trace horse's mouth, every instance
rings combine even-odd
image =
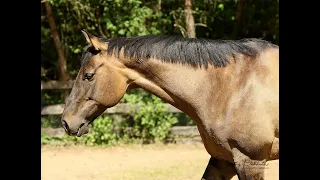
[[[94,118],[90,118],[92,119],[88,122],[88,120],[86,123],[82,123],[79,127],[77,132],[70,132],[68,135],[80,137],[83,135],[88,133],[89,131],[89,127],[88,129],[89,124],[90,124],[99,116],[94,116]],[[68,132],[66,129],[65,130]]]
[[[80,137],[83,135],[88,133],[89,132],[88,129],[88,124],[82,123],[79,128],[77,133],[73,135],[77,135],[75,136]]]

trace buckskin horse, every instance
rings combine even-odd
[[[75,135],[79,137],[88,132],[88,125],[104,112],[107,108],[117,105],[128,89],[142,88],[178,108],[195,121],[205,148],[211,157],[202,177],[203,180],[216,179],[231,179],[230,172],[241,180],[264,179],[264,166],[266,162],[279,159],[279,47],[261,39],[250,38],[237,40],[217,40],[190,38],[176,36],[150,35],[127,38],[122,37],[108,39],[99,37],[82,30],[84,36],[88,43],[81,58],[81,67],[65,105],[62,116],[61,123],[68,135]]]

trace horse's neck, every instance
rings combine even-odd
[[[201,109],[201,106],[205,106],[207,104],[205,102],[207,89],[208,79],[208,75],[206,71],[202,69],[198,68],[194,68],[190,66],[186,65],[174,64],[163,63],[159,61],[155,60],[150,60],[143,65],[145,66],[140,69],[143,71],[144,77],[138,78],[135,82],[138,86],[161,98],[179,109],[194,119],[198,119],[198,114]]]

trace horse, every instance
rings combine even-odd
[[[81,59],[81,66],[65,105],[61,118],[62,125],[68,135],[80,137],[88,132],[88,126],[108,108],[116,106],[127,91],[134,88],[141,88],[155,95],[179,109],[191,118],[197,126],[204,146],[210,157],[208,164],[202,176],[201,180],[218,179],[231,179],[233,173],[241,180],[264,179],[264,168],[269,160],[279,160],[279,46],[258,38],[248,38],[236,40],[218,40],[194,38],[188,38],[175,35],[171,36],[163,35],[148,35],[132,37],[103,38],[82,30],[81,31],[88,44],[84,49]]]

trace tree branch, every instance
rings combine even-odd
[[[194,19],[192,9],[192,5],[191,0],[185,0],[185,14],[186,28],[187,36],[190,38],[194,38],[196,37],[195,30]]]
[[[207,27],[207,25],[202,23],[196,23],[193,25],[198,26]]]

